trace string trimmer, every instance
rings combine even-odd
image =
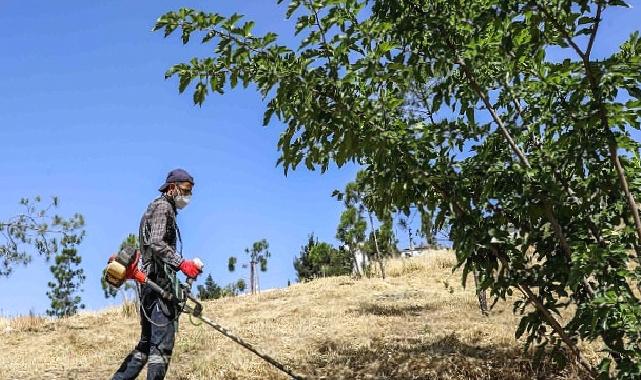
[[[304,377],[296,373],[285,365],[268,355],[261,352],[252,345],[248,343],[225,328],[221,325],[202,315],[202,304],[192,293],[193,278],[188,278],[185,284],[181,284],[181,294],[178,298],[173,294],[165,290],[148,278],[145,273],[138,268],[138,263],[140,259],[140,251],[129,248],[125,248],[109,261],[108,265],[105,272],[105,280],[111,285],[118,289],[126,280],[130,279],[142,284],[147,285],[164,298],[179,305],[182,311],[210,326],[222,334],[280,370],[293,379],[298,380],[304,379]],[[193,261],[202,268],[203,264],[198,258]],[[187,302],[191,300],[191,304]]]

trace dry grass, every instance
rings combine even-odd
[[[53,322],[53,320],[31,313],[29,315],[10,318],[0,318],[0,332],[6,333],[17,332],[36,332],[48,328]]]
[[[513,334],[518,317],[511,315],[511,304],[498,305],[487,318],[480,316],[473,288],[463,289],[459,284],[459,273],[451,274],[454,259],[451,253],[440,251],[421,258],[391,260],[387,266],[388,278],[384,281],[379,278],[356,280],[346,277],[326,278],[255,296],[224,299],[206,303],[204,313],[266,352],[288,364],[297,371],[315,379],[578,379],[582,375],[573,368],[561,370],[548,363],[535,368],[531,360],[522,354]],[[120,309],[111,309],[97,313],[85,313],[72,318],[44,324],[34,329],[15,329],[4,333],[0,342],[0,379],[108,379],[138,339],[139,322],[135,316],[126,317]],[[270,366],[207,326],[194,326],[182,318],[168,379],[282,379],[286,378]]]

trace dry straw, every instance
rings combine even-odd
[[[391,260],[386,263],[388,278],[384,281],[377,277],[356,280],[348,277],[325,278],[254,296],[223,299],[205,303],[204,314],[217,321],[265,352],[311,378],[328,379],[579,379],[583,376],[574,368],[560,369],[548,361],[537,367],[527,355],[523,355],[513,336],[518,317],[511,314],[511,304],[498,304],[487,319],[480,314],[472,284],[465,290],[460,284],[460,272],[452,273],[454,258],[450,251],[434,251],[423,257]],[[109,377],[138,339],[139,323],[136,315],[115,308],[95,313],[83,313],[72,318],[51,322],[33,317],[28,321],[2,320],[0,326],[16,326],[2,333],[0,343],[0,379],[103,379]],[[167,379],[284,379],[283,374],[212,329],[193,326],[183,318]],[[592,359],[597,360],[596,351],[588,351]]]

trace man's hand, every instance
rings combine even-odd
[[[183,260],[180,265],[179,268],[188,278],[196,278],[202,271],[202,263],[200,263],[201,265],[193,260]]]

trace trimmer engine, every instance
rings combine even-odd
[[[140,283],[144,283],[147,277],[138,268],[138,263],[140,256],[140,251],[131,246],[125,246],[118,254],[111,257],[105,272],[105,281],[117,289],[128,279],[133,279]]]

